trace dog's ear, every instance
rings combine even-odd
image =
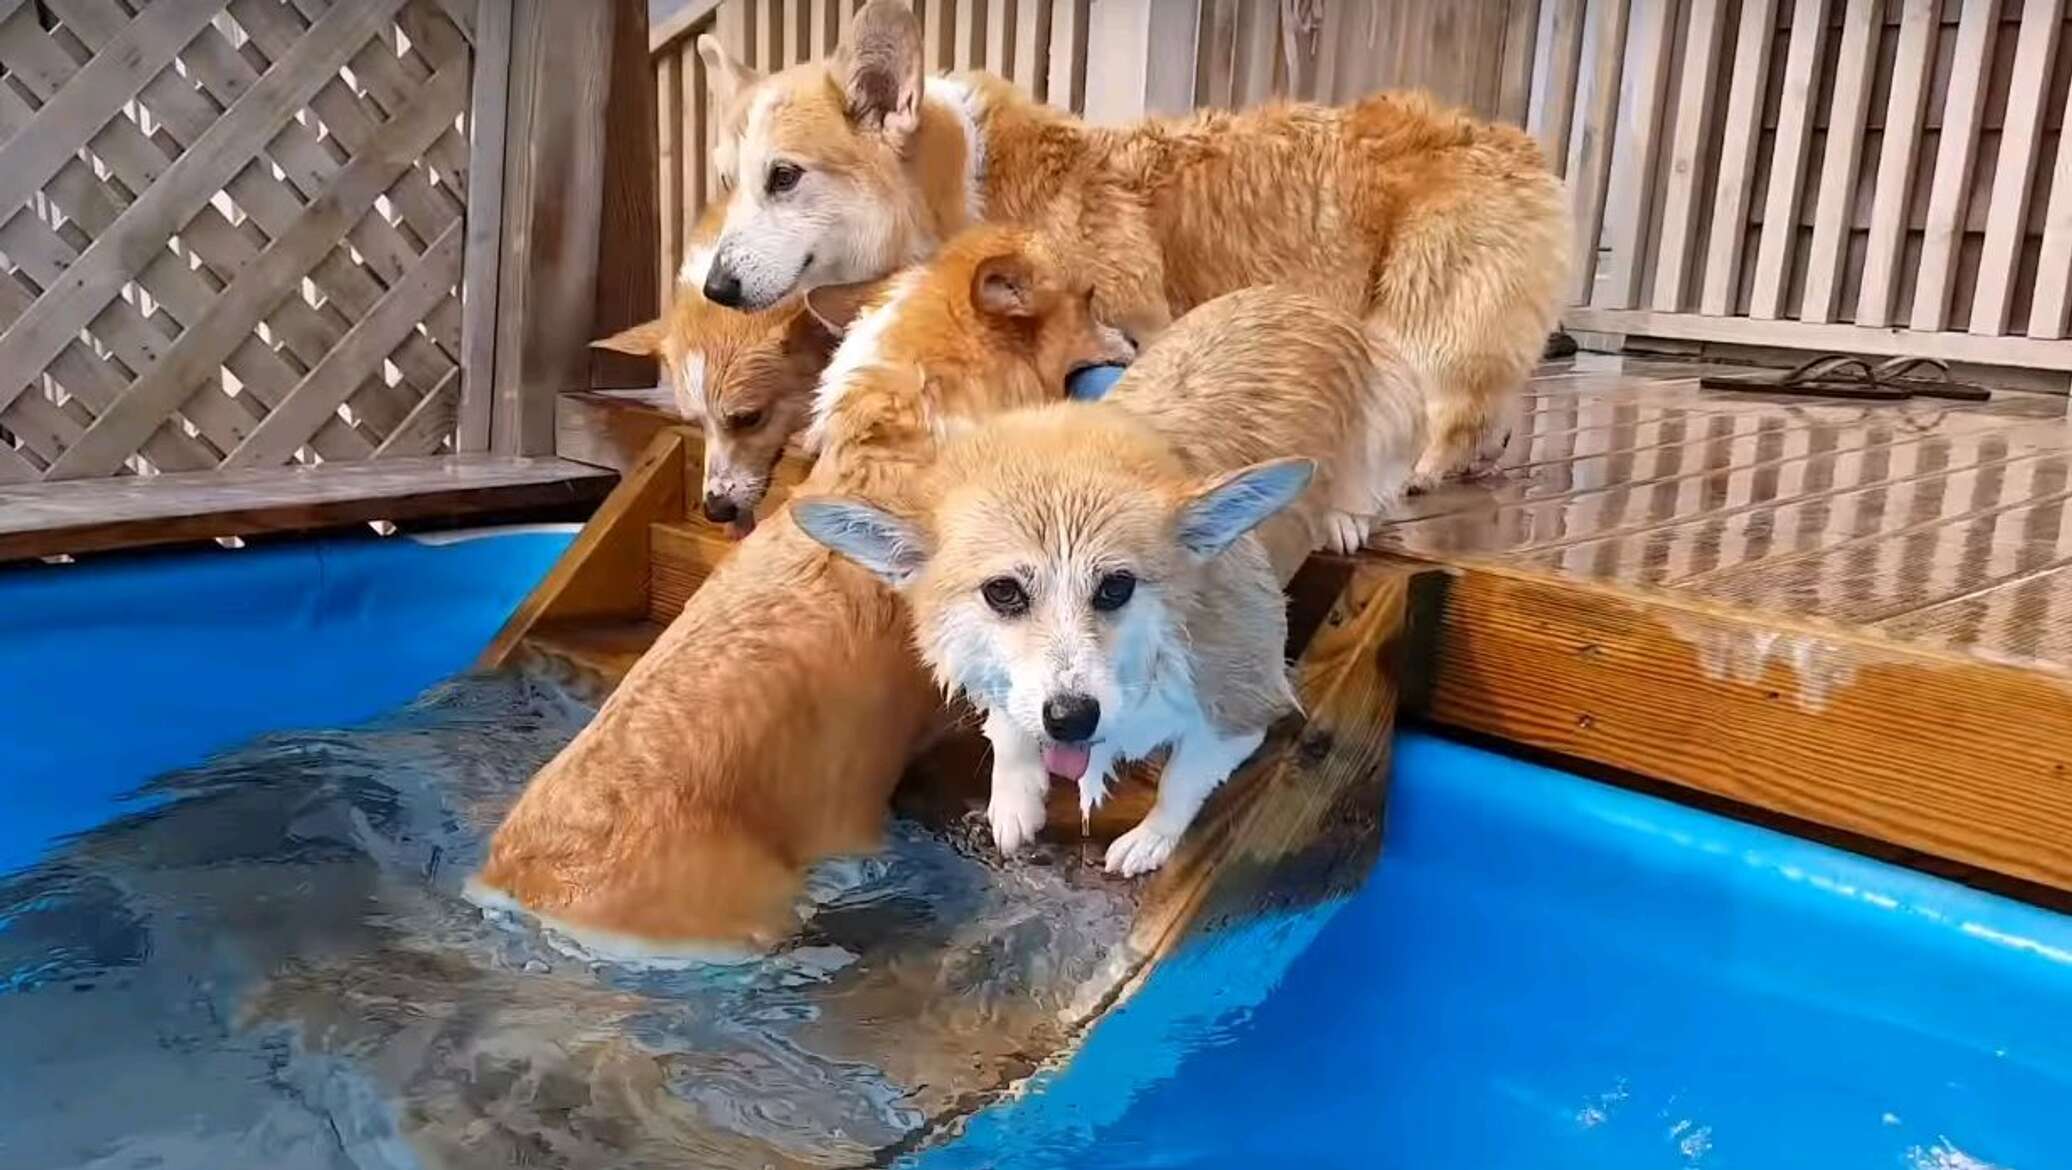
[[[971,295],[973,307],[984,315],[1027,318],[1036,314],[1035,274],[1029,260],[1024,255],[1009,253],[988,258],[976,267],[972,280]]]
[[[843,285],[822,286],[804,292],[801,311],[792,323],[794,340],[806,341],[823,348],[839,341],[854,321],[882,288],[883,281],[867,281]]]
[[[724,107],[732,102],[736,96],[761,80],[761,74],[730,56],[716,36],[708,33],[697,37],[696,48],[706,67],[709,87],[716,105]]]
[[[928,554],[926,538],[917,526],[869,504],[841,497],[796,498],[791,505],[791,517],[808,536],[840,555],[846,557],[897,588],[906,584],[925,566]]]
[[[872,0],[856,13],[849,37],[838,47],[831,71],[844,92],[849,118],[865,130],[881,130],[895,139],[902,139],[917,127],[923,82],[921,29],[911,9],[899,0]]]
[[[591,347],[640,357],[661,356],[663,352],[663,341],[666,333],[661,319],[655,319],[629,328],[606,338],[595,340],[590,343]]]
[[[1250,530],[1296,500],[1309,485],[1315,472],[1315,462],[1305,458],[1285,458],[1252,465],[1210,480],[1182,501],[1178,516],[1177,539],[1183,547],[1204,559],[1220,553]]]

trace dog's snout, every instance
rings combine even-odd
[[[1069,693],[1050,697],[1044,704],[1041,713],[1045,731],[1048,736],[1061,743],[1076,743],[1091,739],[1098,726],[1101,712],[1099,702],[1088,695]]]
[[[724,307],[739,308],[743,305],[742,283],[739,277],[723,259],[715,257],[710,266],[703,288],[704,296],[709,300]]]
[[[739,513],[739,508],[729,497],[717,494],[706,494],[703,500],[703,512],[707,519],[715,523],[728,523],[734,521]]]

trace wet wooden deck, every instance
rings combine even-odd
[[[2000,391],[1992,403],[1850,403],[1700,390],[1695,367],[1583,359],[1537,377],[1501,475],[1420,498],[1374,544],[1384,554],[1455,569],[1429,712],[1436,721],[1686,786],[1866,839],[2062,890],[2072,888],[2072,456],[2065,398]]]

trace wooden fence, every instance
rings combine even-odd
[[[2072,276],[2072,152],[2063,135],[2072,98],[2072,15],[2061,0],[1544,0],[1528,122],[1564,168],[1575,196],[1580,263],[1568,322],[1578,329],[1741,345],[1905,354],[2056,371],[2072,370],[2068,291]]]

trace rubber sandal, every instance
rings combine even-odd
[[[1862,400],[1891,401],[1905,400],[1909,393],[1903,388],[1882,385],[1870,363],[1859,357],[1828,353],[1809,359],[1781,375],[1770,372],[1742,375],[1705,375],[1700,378],[1701,389],[1782,394]]]
[[[1926,397],[1971,402],[1990,401],[1991,392],[1985,387],[1953,380],[1944,361],[1924,356],[1891,358],[1874,367],[1873,374],[1878,384],[1898,388],[1915,397]],[[1933,376],[1920,376],[1917,371],[1931,371]]]

